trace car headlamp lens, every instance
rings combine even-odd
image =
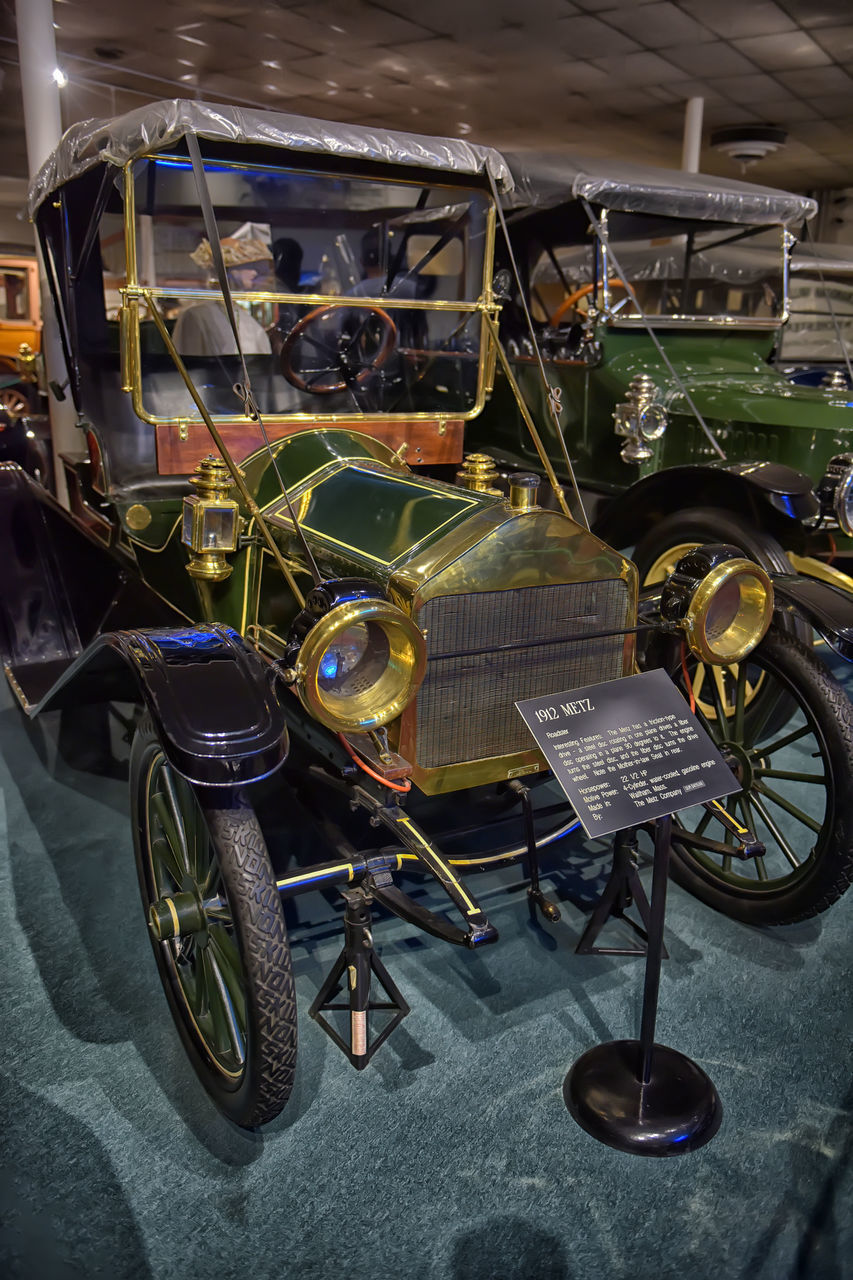
[[[773,589],[767,573],[758,565],[743,558],[733,558],[718,565],[700,580],[690,599],[683,622],[686,638],[693,654],[703,661],[722,665],[740,661],[760,642],[769,627],[773,611]]]
[[[838,483],[834,493],[833,506],[834,512],[840,528],[848,536],[853,535],[853,468],[850,468],[843,476]]]
[[[318,721],[337,731],[356,732],[381,727],[397,717],[411,700],[420,684],[425,670],[425,646],[423,636],[411,619],[390,602],[375,599],[349,602],[335,606],[315,624],[302,643],[296,665],[296,688],[303,705]]]

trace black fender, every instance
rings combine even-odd
[[[171,766],[191,781],[202,786],[233,786],[260,780],[277,770],[287,757],[289,741],[283,710],[278,698],[276,671],[235,630],[216,623],[175,628],[128,630],[103,633],[97,637],[63,673],[36,706],[28,709],[31,715],[84,703],[117,701],[144,702]]]
[[[736,513],[769,532],[787,537],[807,519],[818,514],[819,506],[811,478],[796,469],[774,462],[709,463],[667,468],[639,480],[602,508],[594,521],[593,533],[616,548],[634,544],[653,522],[679,509],[694,506],[716,506]]]
[[[823,581],[796,574],[772,575],[777,611],[782,611],[802,618],[821,635],[834,650],[847,661],[853,661],[853,594]]]
[[[785,617],[803,620],[823,637],[832,649],[847,661],[853,661],[853,594],[823,581],[792,573],[771,575],[774,592],[774,617],[777,624]],[[640,629],[640,649],[645,655],[647,665],[662,665],[672,669],[678,658],[681,633],[663,618],[661,611],[661,594],[664,583],[641,589],[638,605],[638,621]]]

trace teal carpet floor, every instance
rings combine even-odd
[[[0,1276],[24,1280],[99,1276],[329,1280],[624,1280],[853,1278],[851,1022],[853,891],[819,920],[775,930],[753,929],[716,914],[671,885],[657,1038],[697,1059],[717,1085],[725,1109],[722,1129],[705,1149],[670,1160],[638,1159],[599,1145],[573,1122],[563,1104],[561,1085],[571,1063],[593,1044],[638,1033],[642,961],[573,954],[585,920],[568,891],[605,865],[580,843],[570,844],[549,883],[564,899],[560,924],[531,927],[517,868],[477,878],[473,886],[502,934],[496,947],[463,953],[391,919],[376,925],[382,957],[413,1011],[365,1071],[357,1074],[306,1012],[340,947],[340,909],[318,892],[301,899],[292,924],[301,1034],[296,1090],[283,1116],[259,1133],[243,1133],[219,1117],[196,1082],[172,1027],[147,941],[133,866],[125,780],[88,771],[74,735],[55,715],[29,727],[2,686],[0,706]]]

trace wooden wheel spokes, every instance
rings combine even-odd
[[[163,757],[152,770],[149,797],[151,862],[156,895],[162,899],[180,892],[193,892],[204,905],[201,929],[168,940],[161,944],[169,949],[174,974],[199,1037],[217,1068],[232,1079],[238,1077],[246,1060],[246,1026],[247,1012],[244,973],[239,951],[232,935],[232,920],[215,851],[191,785],[171,769]]]

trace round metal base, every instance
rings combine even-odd
[[[642,1056],[639,1040],[622,1040],[600,1044],[580,1057],[564,1080],[563,1093],[566,1106],[577,1123],[600,1142],[627,1153],[660,1157],[671,1156],[697,1149],[714,1137],[720,1126],[723,1111],[716,1089],[706,1073],[693,1061],[674,1049],[656,1043],[652,1050],[650,1083],[640,1083]]]

